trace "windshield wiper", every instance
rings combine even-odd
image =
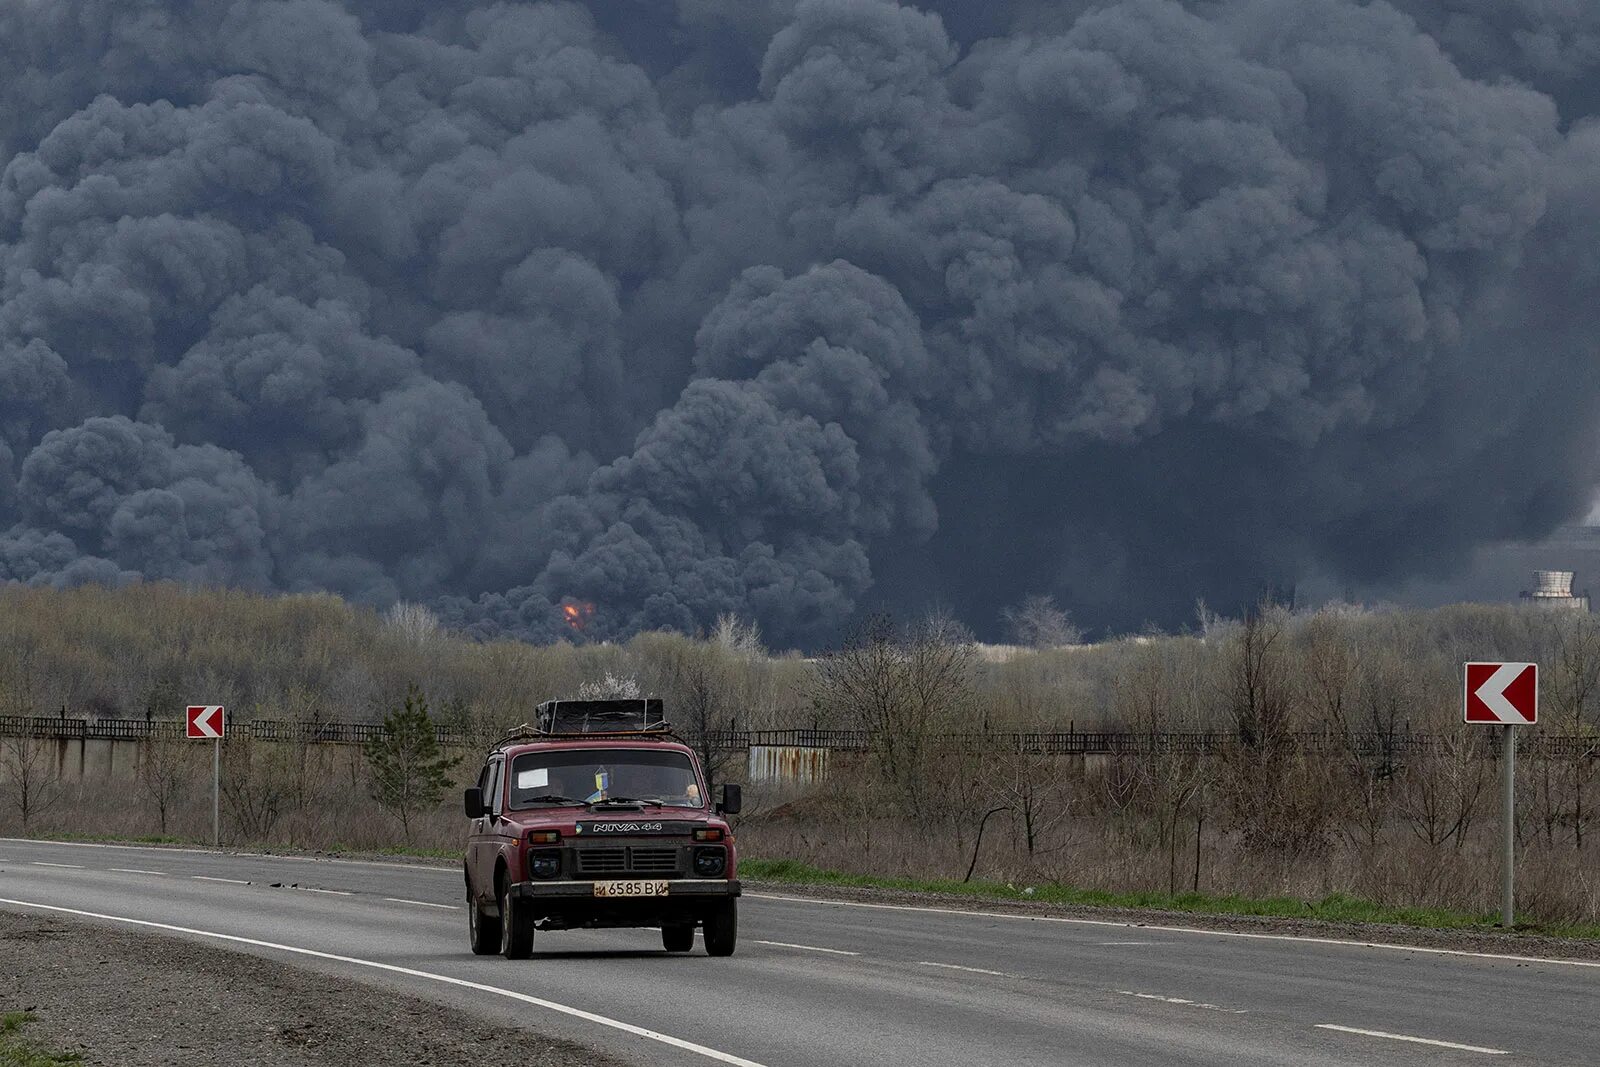
[[[600,805],[634,805],[663,807],[662,801],[658,799],[645,799],[625,797],[610,797],[599,800],[584,802],[590,807],[596,807]]]
[[[525,798],[526,802],[574,804],[585,803],[578,799],[556,794],[544,794],[541,795]]]

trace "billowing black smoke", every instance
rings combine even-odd
[[[1312,572],[1362,584],[1451,569],[1478,543],[1537,535],[1585,510],[1600,475],[1600,5],[1529,0],[940,1],[923,10],[882,0],[607,0],[593,4],[283,0],[0,0],[0,580],[53,583],[159,578],[432,602],[454,625],[482,634],[614,636],[649,627],[699,628],[726,610],[755,616],[779,642],[825,641],[866,604],[944,601],[982,627],[1022,592],[1051,591],[1092,625],[1175,620],[1200,596],[1223,606]]]

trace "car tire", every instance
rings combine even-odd
[[[692,949],[694,938],[694,926],[690,924],[680,924],[676,925],[665,925],[661,928],[663,947],[667,952],[687,952]]]
[[[469,942],[472,952],[476,955],[489,955],[497,953],[501,949],[502,933],[499,917],[488,913],[469,890],[467,896],[467,909],[469,913]]]
[[[534,926],[525,906],[510,895],[509,886],[503,876],[499,881],[499,893],[501,936],[500,953],[507,959],[527,959],[531,954],[534,937]]]
[[[719,905],[705,918],[703,929],[703,938],[708,955],[715,957],[728,957],[734,954],[737,938],[737,900],[729,900]]]

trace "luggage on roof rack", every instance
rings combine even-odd
[[[665,733],[670,729],[665,719],[663,701],[659,698],[552,700],[537,705],[534,727],[538,733],[549,735],[574,735]]]

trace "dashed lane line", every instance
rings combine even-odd
[[[316,888],[305,886],[292,885],[281,887],[301,891],[329,895],[348,896],[352,896],[353,892]]]
[[[218,883],[222,883],[240,885],[247,885],[252,884],[246,880],[218,877],[214,876],[192,875],[191,879]]]
[[[1490,1055],[1510,1055],[1508,1050],[1499,1049],[1375,1030],[1325,1023],[1315,1024],[1316,1028],[1376,1038],[1385,1039]]]
[[[1228,938],[1380,949],[1427,954],[1488,959],[1594,969],[1600,969],[1600,960],[1584,960],[1472,951],[1360,940],[1210,929],[1150,923],[1092,919],[998,911],[987,912],[931,906],[886,904],[794,896],[748,891],[744,897],[817,906],[831,906],[914,912],[996,920],[1027,921],[1192,934]]]
[[[32,865],[56,868],[73,869],[85,869],[84,865],[69,864],[40,861],[31,861]]]
[[[155,871],[151,870],[126,868],[107,868],[108,871],[119,873],[127,873],[157,876],[166,876],[166,872]]]
[[[402,898],[381,898],[385,901],[445,910],[460,910],[460,906],[413,900]]]
[[[1233,1009],[1206,1002],[1198,1002],[1190,999],[1149,993],[1125,990],[1115,990],[1118,994],[1147,1000],[1151,1000],[1170,1004],[1223,1013],[1240,1015],[1248,1013],[1245,1009]]]
[[[295,946],[194,928],[1,897],[2,904],[125,924],[282,952],[381,971],[468,989],[517,1001],[665,1045],[735,1067],[766,1067],[759,1062],[596,1013],[516,991],[438,973]]]
[[[917,965],[1000,977],[1013,978],[1019,978],[1020,976],[1004,972],[961,965],[929,961],[919,961]]]
[[[753,939],[754,943],[763,945],[816,952],[845,956],[860,956],[859,952],[843,950],[818,946]]]

